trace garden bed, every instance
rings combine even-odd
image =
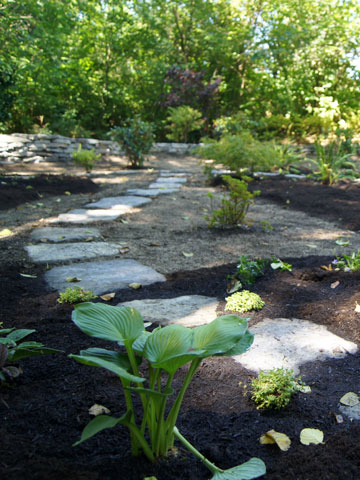
[[[205,295],[219,298],[218,315],[224,311],[228,275],[235,272],[237,258],[243,253],[264,257],[284,252],[281,258],[293,265],[293,272],[273,271],[269,266],[251,290],[261,295],[266,305],[261,311],[250,314],[250,327],[265,318],[300,318],[326,326],[331,332],[356,343],[360,343],[360,314],[355,311],[356,304],[360,303],[359,274],[324,270],[334,257],[331,253],[337,237],[348,235],[353,245],[358,246],[360,187],[352,184],[324,187],[313,182],[278,178],[262,180],[253,186],[262,190],[263,199],[249,216],[256,216],[253,225],[243,230],[209,231],[202,217],[208,187],[203,177],[194,175],[182,194],[177,194],[169,210],[169,199],[156,199],[140,213],[125,217],[128,224],[118,222],[102,227],[105,238],[124,238],[130,246],[128,257],[146,262],[166,275],[167,281],[135,290],[120,290],[111,304],[143,298],[171,298],[183,295]],[[26,208],[27,197],[1,216],[2,228],[8,228],[15,234],[2,240],[1,321],[8,327],[37,329],[34,339],[65,353],[27,359],[21,362],[24,372],[10,387],[0,386],[1,440],[0,475],[8,479],[43,479],[102,480],[123,478],[136,480],[153,475],[159,480],[207,479],[211,476],[208,470],[180,446],[168,457],[153,465],[144,458],[131,458],[127,430],[121,427],[106,431],[77,447],[71,447],[91,418],[87,410],[96,403],[106,406],[115,417],[123,414],[124,404],[117,378],[109,372],[79,365],[66,356],[92,346],[108,346],[81,333],[70,320],[72,307],[58,304],[56,291],[52,293],[41,278],[45,268],[31,264],[24,254],[23,246],[28,244],[30,230],[44,223],[41,219],[82,204],[90,198],[120,193],[126,188],[143,184],[154,173],[148,172],[117,186],[106,184],[82,195],[62,176],[61,191],[55,189],[42,207]],[[301,367],[302,380],[311,386],[311,393],[297,393],[287,407],[279,411],[259,411],[251,399],[250,384],[255,375],[230,358],[211,358],[204,360],[186,395],[178,424],[179,430],[208,458],[222,468],[230,468],[255,456],[263,459],[267,467],[266,479],[355,479],[360,477],[360,424],[343,415],[343,423],[338,423],[339,400],[347,391],[360,392],[360,353],[341,359],[312,362]],[[271,445],[260,445],[259,436],[272,429],[285,433],[293,440],[291,447],[286,453]],[[324,431],[324,445],[303,446],[299,440],[300,430],[309,427]],[[290,217],[309,237],[296,239],[286,236]],[[179,160],[152,159],[151,166],[177,168]],[[267,232],[259,226],[259,217],[275,225],[274,231]],[[194,161],[184,160],[180,167],[200,173]],[[274,210],[278,216],[273,220],[270,199],[286,208]],[[302,221],[309,218],[316,219],[314,226]],[[335,232],[332,239],[329,225],[331,221]],[[37,278],[23,277],[20,273],[33,275]],[[84,187],[88,188],[90,180],[84,179]],[[60,192],[70,191],[74,196],[65,195]],[[186,258],[183,251],[194,255]]]

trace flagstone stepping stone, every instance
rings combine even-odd
[[[331,333],[325,327],[306,320],[296,319],[276,318],[278,319],[265,319],[249,329],[255,336],[254,343],[246,353],[232,357],[248,369],[253,371],[268,370],[279,368],[293,369],[295,374],[299,374],[299,367],[303,364],[317,360],[324,360],[328,358],[344,358],[348,353],[353,354],[357,352],[357,345]]]
[[[155,197],[162,194],[169,194],[174,193],[178,191],[178,188],[174,188],[172,187],[170,188],[157,188],[137,189],[128,189],[127,192],[128,194],[133,195],[142,196]]]
[[[111,209],[116,210],[122,213],[126,213],[137,207],[147,203],[151,202],[151,199],[145,197],[135,196],[119,196],[117,197],[109,197],[103,198],[96,202],[85,205],[85,207],[90,208]]]
[[[84,224],[96,222],[106,222],[115,220],[122,214],[119,210],[115,210],[110,208],[111,209],[76,209],[60,215],[54,219],[50,220],[50,223],[73,223]]]
[[[186,183],[187,181],[187,179],[183,177],[159,177],[156,181],[156,183],[170,183],[168,184],[177,183]]]
[[[219,302],[217,298],[195,295],[189,295],[167,299],[145,299],[122,303],[117,306],[127,306],[135,308],[141,313],[145,321],[152,322],[157,322],[163,325],[171,324],[175,323],[190,327],[205,324],[210,322],[216,318],[216,309]]]
[[[168,176],[166,177],[182,177],[186,175],[193,175],[193,172],[186,171],[170,170],[160,170],[159,175],[164,177]]]
[[[142,285],[148,285],[153,283],[166,281],[165,277],[151,268],[131,259],[114,260],[96,261],[84,263],[79,263],[71,265],[55,267],[45,273],[45,279],[49,286],[59,291],[64,291],[70,286],[66,279],[69,277],[76,277],[82,279],[75,284],[86,290],[90,290],[99,295],[128,287],[132,283],[139,283]]]
[[[177,192],[181,186],[181,184],[177,183],[160,183],[154,182],[148,185],[149,190],[150,189],[162,189],[160,190],[169,189],[176,189]]]
[[[76,241],[77,240],[86,240],[90,238],[100,238],[101,234],[99,230],[95,228],[86,227],[84,228],[79,227],[77,228],[71,228],[49,227],[45,227],[34,230],[31,234],[31,236],[34,241],[47,241],[56,243]]]
[[[26,246],[25,249],[33,262],[38,263],[55,263],[73,260],[81,260],[97,258],[103,256],[113,256],[119,253],[121,245],[103,242],[79,242],[77,243],[45,244]]]

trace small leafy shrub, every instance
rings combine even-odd
[[[94,149],[88,150],[82,150],[82,146],[80,143],[77,151],[72,153],[72,157],[76,165],[80,166],[84,168],[85,168],[86,172],[89,173],[91,172],[94,166],[95,161],[100,159],[101,155],[95,153]]]
[[[257,408],[280,409],[288,405],[293,394],[300,390],[303,385],[299,377],[295,378],[292,370],[280,368],[267,371],[261,371],[256,379],[252,380],[252,398],[258,406]]]
[[[212,217],[206,216],[205,218],[208,222],[210,228],[229,225],[232,226],[237,226],[243,224],[246,215],[251,204],[253,203],[256,196],[260,195],[260,191],[249,192],[248,188],[248,184],[251,180],[251,178],[244,176],[242,180],[236,179],[228,175],[222,175],[222,178],[228,186],[229,190],[228,196],[223,196],[220,202],[221,208],[212,210]],[[212,200],[215,196],[210,193],[209,196]]]
[[[277,258],[273,258],[271,259],[271,263],[270,265],[273,270],[287,271],[292,272],[292,265],[288,263],[282,261],[281,259]]]
[[[311,161],[319,168],[314,173],[324,185],[332,185],[342,178],[349,178],[354,179],[356,176],[356,167],[355,163],[350,161],[352,154],[350,153],[346,153],[345,148],[341,142],[333,141],[324,147],[318,143],[315,144],[316,152],[316,160]]]
[[[76,303],[87,302],[98,297],[91,291],[84,290],[79,286],[73,286],[75,287],[70,287],[65,290],[65,292],[61,292],[58,299],[58,303],[65,303],[72,304]]]
[[[241,292],[237,292],[226,298],[227,304],[226,302],[225,309],[227,311],[231,311],[244,313],[248,311],[255,310],[259,310],[263,308],[265,304],[259,295],[255,293],[251,292],[247,290],[242,290]]]
[[[154,128],[152,124],[143,121],[138,117],[129,120],[127,126],[121,127],[118,126],[113,128],[110,133],[111,138],[121,144],[125,151],[125,153],[128,158],[132,168],[142,168],[145,160],[145,155],[150,152],[155,139],[154,132]]]
[[[360,250],[356,251],[358,252],[353,252],[349,255],[344,254],[341,256],[336,257],[336,259],[331,263],[335,266],[335,270],[342,270],[346,272],[352,272],[359,271],[360,269]]]
[[[278,172],[284,174],[293,171],[297,172],[296,166],[300,161],[304,159],[304,154],[300,148],[291,144],[278,144],[280,145],[273,144],[274,149],[277,151],[278,157],[276,162],[272,166],[272,171]]]
[[[26,357],[57,353],[61,351],[45,347],[42,343],[31,341],[26,341],[19,343],[23,339],[36,331],[36,330],[8,328],[10,329],[0,329],[0,382],[6,382],[8,378],[11,380],[17,377],[22,373],[22,369],[18,366],[11,365]],[[0,327],[3,325],[0,322]]]
[[[238,290],[244,286],[254,284],[258,278],[264,274],[265,268],[269,261],[265,259],[257,259],[253,260],[249,259],[246,255],[242,255],[239,259],[236,272],[229,278],[237,279],[237,284]]]
[[[243,131],[235,135],[226,134],[218,141],[204,139],[204,145],[198,147],[193,151],[202,158],[213,160],[216,164],[220,164],[225,166],[237,173],[260,171],[271,171],[274,165],[277,165],[279,161],[279,152],[272,142],[261,142],[253,137],[249,131]]]
[[[84,303],[76,306],[72,316],[73,321],[86,335],[114,342],[121,347],[121,351],[98,348],[90,348],[70,357],[82,364],[104,368],[118,375],[125,396],[127,411],[119,418],[101,414],[92,420],[84,429],[77,445],[107,428],[123,425],[129,429],[133,456],[143,452],[152,463],[161,456],[166,456],[173,446],[175,437],[202,461],[213,473],[213,479],[245,478],[244,470],[249,469],[246,479],[256,478],[265,473],[265,466],[260,459],[254,458],[244,464],[225,471],[221,470],[199,453],[181,434],[175,425],[186,390],[203,359],[214,355],[227,356],[244,353],[253,343],[253,335],[248,331],[247,320],[234,315],[226,315],[218,318],[206,325],[199,326],[192,329],[176,324],[156,328],[151,333],[145,330],[143,319],[137,309],[126,307],[115,307],[103,304]],[[179,368],[188,363],[190,364],[180,389],[176,392],[172,386],[175,375]],[[136,407],[131,394],[140,396],[140,404]],[[175,395],[171,409],[166,408],[169,397]],[[139,367],[144,360],[147,367],[140,372]]]
[[[166,135],[168,139],[177,142],[183,142],[187,143],[189,135],[192,131],[200,130],[203,124],[202,115],[198,110],[196,110],[189,106],[184,105],[175,108],[171,107],[168,109],[169,113],[167,119],[170,124],[167,128],[171,132]]]

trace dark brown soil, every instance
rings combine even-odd
[[[123,427],[107,430],[77,447],[72,447],[90,418],[88,410],[95,402],[106,406],[114,416],[120,416],[125,408],[118,379],[103,370],[79,365],[66,356],[88,346],[109,346],[106,342],[91,339],[80,332],[71,322],[71,307],[57,304],[57,293],[50,292],[39,276],[31,281],[18,273],[25,270],[23,264],[16,266],[10,262],[2,265],[0,297],[2,308],[1,319],[6,327],[37,329],[33,339],[62,350],[62,354],[30,358],[21,362],[24,373],[9,386],[0,386],[0,477],[9,480],[106,480],[115,479],[140,480],[153,475],[159,480],[198,480],[211,478],[211,474],[202,464],[180,446],[177,453],[153,465],[144,458],[131,458],[127,431]],[[348,391],[360,392],[360,353],[347,358],[307,364],[301,368],[302,380],[312,386],[309,394],[298,393],[288,407],[279,411],[259,412],[250,397],[249,387],[254,374],[228,358],[212,358],[204,361],[187,393],[178,423],[179,430],[203,453],[220,467],[229,468],[256,456],[263,459],[267,467],[266,480],[358,480],[360,476],[360,424],[345,417],[343,423],[336,423],[335,414],[339,414],[339,398]],[[268,270],[251,289],[261,295],[266,303],[264,309],[251,315],[250,326],[266,317],[302,318],[327,326],[329,330],[351,341],[360,343],[360,314],[355,312],[355,305],[360,302],[360,273],[327,272],[320,265],[328,265],[332,258],[312,257],[282,259],[293,264],[293,273]],[[357,230],[360,226],[359,217],[360,199],[358,186],[325,187],[308,181],[292,182],[284,178],[259,181],[261,192],[291,209],[296,208]],[[199,294],[213,296],[223,300],[226,295],[227,275],[234,273],[236,264],[226,265],[170,274],[165,282],[140,289],[120,291],[122,301],[145,298],[169,298],[186,294]],[[286,433],[293,442],[288,452],[281,452],[276,446],[259,445],[259,436],[271,429]],[[320,428],[324,433],[325,444],[316,446],[304,446],[299,443],[299,433],[304,427]],[[62,176],[61,191],[74,190],[74,185]],[[31,273],[41,273],[44,268],[31,266]],[[335,281],[339,281],[338,287],[330,288]],[[224,305],[222,301],[219,310],[220,315]],[[181,384],[178,378],[174,386]]]

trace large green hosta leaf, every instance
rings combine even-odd
[[[183,365],[196,356],[191,352],[192,330],[186,327],[175,324],[154,331],[146,340],[143,351],[145,358],[151,363],[153,367],[166,369],[169,373],[175,372],[181,365]]]
[[[139,383],[145,381],[145,379],[141,377],[138,377],[129,373],[121,365],[121,361],[119,365],[115,359],[106,359],[102,357],[95,355],[90,355],[85,353],[86,351],[80,353],[80,355],[76,355],[70,354],[69,357],[72,358],[80,363],[91,366],[101,367],[106,369],[118,375],[122,378],[126,380]]]
[[[116,307],[98,303],[85,302],[75,306],[72,316],[72,320],[83,332],[92,337],[123,343],[125,341],[132,342],[144,332],[144,323],[140,314],[136,309],[128,307]]]
[[[96,417],[91,421],[87,424],[82,433],[80,440],[73,444],[73,446],[76,446],[95,435],[104,429],[111,428],[123,422],[123,419],[129,414],[125,414],[122,418],[117,418],[105,415],[101,415]]]
[[[255,457],[241,465],[225,470],[215,473],[211,479],[212,480],[251,480],[259,477],[266,474],[266,467],[264,463],[261,459]]]
[[[193,343],[192,346],[194,350],[205,350],[203,357],[215,355],[223,355],[235,347],[245,334],[247,331],[248,323],[246,319],[241,318],[236,315],[225,315],[217,318],[209,324],[200,326],[194,329]]]
[[[250,347],[252,344],[254,340],[254,334],[248,331],[245,332],[245,333],[238,343],[231,349],[224,353],[219,355],[228,356],[232,356],[239,355],[246,352]]]

